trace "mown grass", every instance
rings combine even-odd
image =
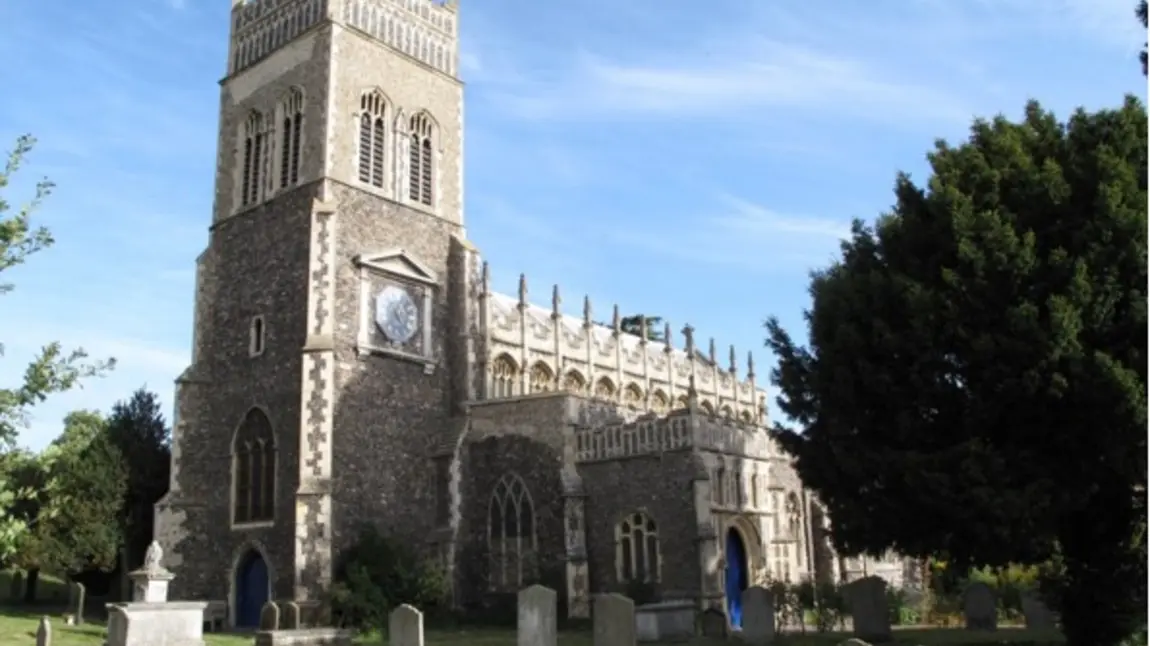
[[[895,644],[901,646],[1034,646],[1063,643],[1061,635],[1016,628],[1005,628],[993,633],[969,631],[955,628],[907,628],[894,631]],[[428,630],[425,642],[427,646],[513,646],[517,643],[513,629],[478,629]],[[0,608],[0,646],[33,646],[40,618],[45,613],[34,610]],[[102,646],[105,636],[105,626],[101,623],[90,623],[80,626],[64,625],[62,613],[48,614],[52,625],[53,637],[52,646]],[[851,636],[846,633],[809,633],[805,635],[793,633],[780,636],[776,643],[780,646],[834,646]],[[248,646],[254,641],[250,634],[206,634],[205,639],[208,646]],[[584,633],[561,633],[558,646],[593,646],[590,634]],[[367,636],[355,642],[363,645],[385,646],[387,641],[375,636]],[[716,646],[720,641],[699,639],[695,646]]]

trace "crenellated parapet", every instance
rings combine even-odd
[[[694,387],[700,412],[713,417],[757,425],[766,422],[765,392],[756,386],[753,357],[747,354],[745,376],[740,377],[735,347],[729,349],[726,365],[722,365],[713,338],[705,350],[697,346],[692,326],[682,329],[682,348],[675,346],[671,325],[665,325],[664,341],[654,341],[622,331],[618,305],[614,307],[610,326],[595,322],[590,300],[584,297],[582,318],[562,313],[559,287],[553,287],[550,309],[530,303],[526,279],[521,276],[518,296],[509,296],[491,291],[486,266],[476,295],[480,301],[482,349],[480,360],[485,382],[484,398],[490,399],[561,390],[600,399],[640,411],[664,414],[687,406],[688,392]]]
[[[233,3],[231,27],[231,50],[229,73],[234,74],[256,63],[321,22],[330,19],[362,32],[427,65],[453,76],[457,73],[458,49],[457,3],[452,0],[300,0],[254,0]]]

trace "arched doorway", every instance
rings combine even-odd
[[[745,545],[741,535],[735,528],[729,528],[726,538],[725,561],[725,592],[727,600],[728,616],[732,627],[741,628],[742,623],[741,592],[748,587],[748,563]]]
[[[241,559],[235,573],[235,627],[240,628],[258,628],[262,606],[270,599],[270,584],[267,564],[257,550],[251,549]]]

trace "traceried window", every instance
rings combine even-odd
[[[295,185],[299,182],[300,150],[301,142],[304,100],[302,91],[297,88],[292,88],[281,106],[281,113],[282,117],[280,137],[280,189]]]
[[[248,206],[257,203],[262,197],[265,176],[264,172],[266,161],[265,151],[267,144],[266,124],[263,115],[258,112],[252,112],[245,124],[243,132],[242,152],[241,189],[240,202],[241,206]]]
[[[525,582],[534,578],[536,541],[533,504],[523,480],[515,474],[506,474],[500,480],[492,492],[489,502],[488,524],[489,572],[491,586],[496,589],[519,590]]]
[[[240,524],[272,521],[274,517],[275,493],[276,446],[273,429],[266,415],[261,410],[254,408],[247,412],[235,436],[233,447],[233,524]]]
[[[752,414],[748,411],[743,411],[740,415],[741,421],[748,424],[752,422]]]
[[[732,408],[729,406],[722,406],[720,413],[721,417],[727,420],[734,420],[734,414]]]
[[[643,391],[637,384],[629,384],[624,388],[623,395],[623,402],[628,406],[634,408],[639,408],[643,406]]]
[[[520,373],[516,363],[509,355],[503,354],[496,358],[492,364],[491,389],[492,387],[491,398],[498,398],[514,396],[519,390]]]
[[[702,411],[708,415],[714,416],[715,412],[714,407],[712,403],[706,400],[700,402],[699,406]]]
[[[581,374],[575,370],[571,370],[566,373],[563,382],[563,390],[574,393],[583,393],[586,388],[586,382]]]
[[[359,118],[359,134],[358,177],[361,182],[379,188],[385,187],[385,162],[387,103],[385,97],[378,91],[374,90],[362,94]]]
[[[419,113],[412,117],[410,124],[409,170],[409,197],[411,201],[429,206],[433,206],[433,185],[434,169],[433,146],[434,124],[429,115],[425,113]]]
[[[532,367],[529,377],[530,393],[539,393],[552,391],[554,383],[554,376],[549,366],[545,363],[541,362],[537,362]]]
[[[688,397],[685,395],[680,395],[676,400],[676,404],[678,409],[686,409],[689,405]]]
[[[786,509],[786,513],[787,527],[790,540],[799,540],[801,536],[801,507],[798,496],[792,492],[787,496]]]
[[[660,578],[659,538],[655,521],[641,511],[629,515],[617,524],[615,531],[616,549],[616,568],[617,580],[621,583],[635,581],[655,584]]]
[[[606,399],[612,399],[615,395],[615,385],[609,378],[603,377],[598,380],[595,385],[595,396]]]

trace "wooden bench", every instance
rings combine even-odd
[[[219,632],[225,628],[228,616],[228,605],[227,601],[209,601],[204,611],[204,619],[205,631],[210,632]]]

